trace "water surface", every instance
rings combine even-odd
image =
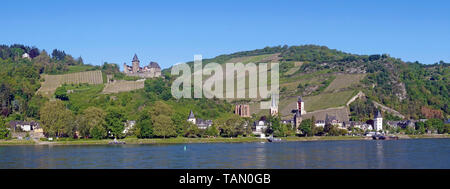
[[[161,144],[137,145],[109,145],[37,146],[0,146],[0,168],[145,168],[266,168],[274,169],[281,168],[380,168],[441,168],[450,169],[450,139],[414,139],[412,140],[382,141],[322,141],[300,142],[268,143],[221,143],[199,144],[177,144],[165,145]]]

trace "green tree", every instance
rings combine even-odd
[[[443,121],[439,119],[433,118],[434,119],[429,119],[426,121],[425,122],[425,127],[427,130],[436,131],[440,134],[444,133],[444,125]]]
[[[167,137],[176,136],[176,129],[171,118],[168,116],[164,115],[160,115],[155,117],[155,120],[153,120],[154,135],[157,136],[165,138]]]
[[[95,131],[95,137],[93,138],[100,139],[106,137],[106,122],[105,120],[106,116],[106,112],[103,110],[99,108],[95,107],[90,107],[86,109],[85,109],[80,117],[80,123],[78,127],[78,130],[80,134],[80,136],[85,138],[92,137],[91,133],[94,129]]]
[[[185,127],[183,136],[186,137],[193,138],[200,137],[201,135],[200,129],[199,129],[197,125],[196,125],[191,122],[189,122],[185,124]]]
[[[236,115],[233,115],[229,117],[222,117],[214,121],[214,125],[218,127],[220,131],[220,135],[224,137],[236,137],[240,135],[246,135],[248,134],[246,128],[245,130],[246,121],[242,118],[241,117]]]
[[[58,137],[69,136],[73,136],[76,125],[73,124],[74,116],[72,112],[65,107],[63,103],[59,100],[49,101],[49,102],[45,103],[40,112],[41,123],[44,131],[48,136],[54,136]]]
[[[124,112],[122,108],[118,107],[111,107],[107,109],[106,119],[105,117],[107,127],[106,127],[110,137],[120,138],[124,137],[123,131],[124,129],[124,124],[126,121],[125,113]]]
[[[45,133],[49,136],[63,137],[64,136],[73,136],[74,126],[72,123],[74,118],[72,112],[65,107],[63,103],[59,100],[56,100],[45,103],[40,112],[41,121],[42,127]]]
[[[153,134],[156,136],[165,138],[167,137],[176,136],[176,128],[171,117],[173,114],[173,109],[168,105],[161,101],[157,101],[152,107],[150,110],[150,114],[153,119],[152,118],[153,130]]]
[[[300,125],[300,128],[299,128],[305,136],[313,136],[313,124],[311,119],[306,119],[302,121]]]
[[[215,125],[211,125],[213,126],[208,127],[205,132],[205,135],[212,137],[216,137],[218,136],[220,132],[219,131]]]
[[[147,110],[142,111],[140,116],[137,122],[135,133],[138,138],[149,138],[153,137],[153,126],[151,116],[149,110],[145,109]]]
[[[10,132],[9,131],[6,126],[6,123],[4,119],[2,118],[4,117],[0,117],[0,139],[4,139],[8,138]]]

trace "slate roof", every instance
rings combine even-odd
[[[156,62],[150,62],[149,64],[149,68],[159,68],[160,70],[160,67],[158,63]]]
[[[375,114],[375,119],[378,118],[382,118],[381,112],[378,110],[376,116]]]
[[[195,117],[192,110],[191,109],[190,114],[188,118],[189,119],[195,119]]]
[[[135,54],[132,61],[134,62],[135,61],[139,61],[139,60],[136,54]]]

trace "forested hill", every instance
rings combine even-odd
[[[339,96],[342,92],[343,103],[352,95],[351,91],[363,91],[369,99],[383,104],[400,112],[407,117],[415,119],[430,117],[447,118],[450,113],[448,105],[450,101],[449,94],[450,83],[449,78],[450,74],[449,63],[441,62],[430,65],[422,64],[418,62],[405,62],[400,59],[392,57],[388,54],[358,55],[331,49],[325,46],[310,45],[296,46],[289,46],[285,45],[223,55],[208,59],[204,59],[203,63],[215,62],[219,63],[234,62],[246,63],[251,62],[280,62],[280,77],[281,97],[285,99],[297,95],[305,96],[314,103],[314,100],[321,101],[327,98],[326,93],[335,93]],[[306,107],[311,110],[332,107],[331,103],[327,106],[316,102],[312,107]],[[346,82],[351,82],[355,78],[359,78],[352,86],[345,86],[338,81],[345,83],[347,78],[351,78]],[[164,71],[169,73],[170,68]],[[345,91],[349,91],[346,95]]]
[[[399,59],[391,57],[387,54],[363,55],[352,54],[315,45],[291,46],[285,45],[235,53],[204,60],[203,63],[214,62],[222,63],[229,62],[280,62],[280,86],[281,92],[280,113],[290,115],[291,103],[295,102],[296,96],[303,96],[307,103],[306,108],[308,112],[345,105],[348,100],[359,91],[364,92],[369,100],[377,102],[398,111],[407,117],[415,119],[431,117],[442,118],[448,118],[449,113],[449,63],[440,62],[432,65],[426,65],[415,62],[405,62]],[[50,53],[35,47],[30,47],[22,45],[0,45],[0,103],[1,107],[0,112],[3,116],[9,116],[13,113],[21,117],[12,119],[38,118],[39,109],[48,99],[36,94],[42,80],[40,74],[57,74],[96,70],[102,70],[103,74],[113,74],[116,79],[124,78],[116,64],[105,64],[101,66],[85,65],[81,57],[75,58],[63,51],[55,49]],[[159,90],[164,100],[170,99],[170,83],[174,78],[169,75],[170,68],[163,71],[165,77],[159,83],[164,86],[163,90]],[[214,118],[229,110],[222,108],[215,110],[197,109],[206,118]],[[80,113],[83,109],[79,103],[69,100],[66,105],[72,110]],[[85,104],[90,104],[99,99],[109,98],[114,95],[91,94],[97,96],[87,97],[90,101]],[[148,95],[153,98],[151,90],[152,86],[146,86],[149,91],[141,94],[143,96]],[[252,113],[266,112],[252,107]],[[106,101],[99,106],[115,105]],[[361,117],[360,112],[351,112],[357,116]],[[195,108],[197,103],[193,101],[191,108]],[[190,111],[183,109],[183,116]],[[130,110],[137,111],[135,107],[130,107]],[[202,102],[203,104],[212,105],[208,102]],[[137,100],[135,106],[140,107]],[[373,116],[366,112],[368,117]]]
[[[40,87],[41,77],[40,79],[40,74],[56,74],[69,72],[74,68],[78,68],[97,69],[93,66],[84,66],[83,60],[81,57],[75,58],[61,50],[55,49],[49,55],[45,50],[41,50],[35,47],[31,47],[23,45],[15,44],[10,46],[4,45],[0,45],[0,112],[2,116],[7,116],[16,111],[20,117],[19,119],[23,119],[23,117],[37,117],[39,109],[45,99],[35,94]]]

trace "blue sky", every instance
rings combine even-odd
[[[86,63],[98,65],[105,61],[122,64],[126,61],[129,65],[133,56],[136,52],[144,65],[151,60],[159,62],[163,68],[181,62],[192,61],[194,54],[202,54],[204,58],[210,58],[218,55],[245,50],[251,50],[267,46],[312,44],[323,45],[350,53],[363,54],[387,53],[407,61],[417,61],[428,64],[443,60],[450,63],[450,1],[386,1],[382,0],[374,1],[365,0],[357,1],[268,1],[264,0],[254,1],[183,1],[179,0],[157,1],[87,1],[83,0],[73,1],[17,1],[8,0],[0,2],[0,44],[11,44],[18,43],[33,46],[50,51],[55,48],[61,49],[76,57],[82,56]]]

